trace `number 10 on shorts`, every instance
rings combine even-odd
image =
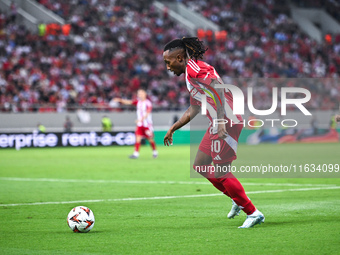
[[[220,140],[212,140],[211,147],[211,151],[217,153],[219,153],[221,150],[221,144]]]

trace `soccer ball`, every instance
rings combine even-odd
[[[92,211],[88,207],[82,206],[77,206],[70,211],[67,217],[67,221],[68,225],[74,233],[75,232],[80,232],[84,233],[88,232],[93,228],[95,221],[94,215]]]

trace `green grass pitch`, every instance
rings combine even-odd
[[[340,241],[340,179],[334,178],[325,179],[301,178],[290,179],[250,178],[241,180],[252,201],[266,215],[266,222],[251,229],[238,229],[245,219],[245,213],[229,221],[226,216],[231,206],[230,199],[222,195],[204,196],[219,193],[206,180],[190,178],[189,146],[174,146],[169,148],[158,146],[160,156],[156,159],[151,159],[151,149],[144,145],[141,149],[141,157],[137,160],[131,160],[126,157],[133,151],[133,147],[25,149],[18,151],[8,149],[0,151],[0,254],[215,254],[338,254]],[[273,162],[278,161],[288,164],[292,161],[302,160],[306,163],[340,163],[340,144],[314,144],[306,145],[266,145],[252,146],[240,145],[235,165],[269,159]],[[67,227],[66,218],[69,211],[77,205],[87,206],[93,210],[96,220],[93,230],[85,234],[74,233]]]

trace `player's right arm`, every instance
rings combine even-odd
[[[133,103],[133,101],[131,100],[119,98],[114,98],[114,102],[118,102],[125,105],[132,105]]]
[[[164,138],[164,145],[168,146],[173,144],[173,133],[188,123],[198,114],[200,110],[200,106],[198,105],[190,105],[190,106],[179,120],[173,124],[171,128],[169,129]]]

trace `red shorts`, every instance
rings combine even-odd
[[[211,139],[212,135],[210,133],[210,126],[204,136],[199,146],[199,150],[200,150],[206,154],[211,156],[214,164],[219,164],[229,162],[231,162],[237,158],[236,154],[237,150],[238,140],[243,127],[243,125],[235,125],[227,128],[228,133],[228,137],[223,140],[221,139]]]
[[[142,136],[148,138],[153,138],[153,128],[151,127],[137,126],[135,131],[135,135],[138,136]]]

